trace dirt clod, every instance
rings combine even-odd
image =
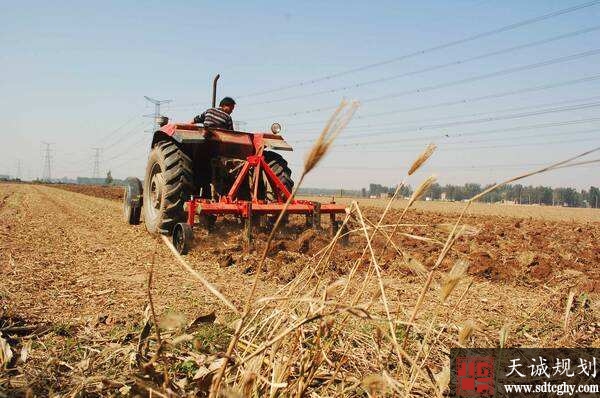
[[[224,267],[229,267],[235,264],[235,262],[232,254],[228,253],[229,254],[224,254],[220,256],[219,265],[221,267],[226,268]]]
[[[311,242],[316,236],[317,235],[316,231],[312,229],[307,229],[309,230],[304,231],[297,240],[297,251],[301,253],[306,253],[309,251]]]

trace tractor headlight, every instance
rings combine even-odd
[[[273,123],[271,126],[271,132],[274,134],[278,134],[280,133],[282,128],[280,124],[278,123]]]

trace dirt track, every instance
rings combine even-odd
[[[8,282],[8,297],[14,311],[31,322],[41,321],[62,322],[66,320],[82,322],[106,313],[116,319],[138,318],[146,305],[147,268],[156,250],[154,284],[157,294],[157,307],[176,309],[190,315],[209,312],[215,309],[216,299],[203,293],[202,287],[179,268],[167,248],[147,233],[143,225],[130,227],[120,219],[121,203],[43,186],[1,184],[0,189],[0,208],[3,270],[12,274]],[[189,257],[190,262],[202,268],[202,272],[218,286],[240,294],[231,296],[231,301],[239,303],[251,277],[232,269],[221,269],[216,262],[203,262],[202,253],[197,252]],[[12,302],[11,297],[19,298]]]

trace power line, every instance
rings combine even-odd
[[[453,142],[446,142],[442,144],[444,147],[469,144],[477,143],[490,142],[500,142],[513,141],[517,138],[520,140],[525,138],[542,137],[550,137],[567,135],[572,136],[577,135],[598,134],[600,128],[595,128],[591,129],[571,131],[562,131],[550,133],[545,132],[540,134],[541,133],[528,134],[520,135],[517,137],[504,137],[488,138],[472,140],[461,141]]]
[[[436,168],[443,169],[467,170],[474,169],[492,168],[497,169],[505,169],[525,167],[545,166],[552,162],[547,162],[545,163],[531,163],[509,164],[489,164],[465,166],[461,165],[436,165]],[[323,165],[318,168],[341,170],[399,170],[410,167],[410,165],[399,165],[395,167],[380,167],[358,166],[334,165]],[[294,167],[301,167],[304,165],[298,164],[290,164]]]
[[[133,137],[138,137],[138,134],[131,134],[136,130],[142,127],[145,122],[141,121],[143,122],[137,124],[130,129],[123,132],[116,140],[109,144],[103,147],[92,148],[92,150],[100,149],[100,153],[104,154],[111,151],[114,147]],[[67,163],[69,167],[81,167],[82,171],[85,167],[85,166],[89,161],[89,157],[84,159],[70,160],[63,160],[63,162]],[[98,172],[98,178],[100,178],[99,171]],[[94,176],[95,172],[93,171],[92,173]],[[93,166],[92,170],[94,170],[95,170]],[[92,164],[95,166],[95,163]]]
[[[553,141],[543,141],[531,143],[521,143],[501,145],[475,146],[466,146],[447,148],[443,149],[449,151],[458,150],[460,151],[478,149],[490,149],[503,148],[516,147],[537,146],[541,147],[549,145],[584,142],[599,141],[600,143],[600,137],[593,137],[595,138],[572,139]],[[401,149],[393,149],[371,150],[367,150],[363,148],[350,151],[356,151],[372,153],[376,153],[391,152],[396,153],[416,150],[416,148],[411,148],[404,147]]]
[[[428,129],[433,129],[449,127],[493,122],[503,120],[509,120],[537,116],[546,114],[566,112],[576,110],[595,108],[600,106],[600,102],[599,101],[582,104],[544,109],[536,111],[511,114],[499,116],[495,116],[475,119],[450,122],[434,124],[424,125],[410,129],[410,131],[420,131]],[[376,132],[372,132],[364,131],[360,133],[347,135],[340,139],[352,139],[352,138],[368,136],[370,137],[374,136],[394,134],[398,134],[398,131]]]
[[[123,150],[123,151],[107,159],[107,162],[111,161],[130,153],[130,149],[145,140],[149,138],[145,135],[144,135],[140,137],[140,139],[134,142]]]
[[[43,162],[44,166],[43,173],[43,180],[49,182],[51,181],[52,177],[52,164],[51,145],[55,144],[54,143],[46,142],[42,142],[43,145],[45,145],[44,155]]]
[[[589,97],[583,97],[575,99],[545,103],[519,107],[504,108],[500,110],[448,116],[431,119],[425,119],[406,121],[402,121],[402,125],[416,123],[431,123],[435,121],[464,118],[465,117],[473,117],[498,113],[540,108],[548,106],[552,106],[556,105],[600,99],[600,96],[593,96]],[[392,123],[352,125],[344,130],[349,131],[360,129],[363,133],[370,130],[365,130],[365,128],[377,128],[391,126],[398,126],[400,122],[390,122]],[[290,142],[298,142],[303,141],[306,139],[298,140],[287,140]],[[344,137],[352,137],[357,134],[351,134],[349,135],[344,135]]]
[[[89,156],[85,156],[78,151],[75,156],[73,151],[68,153],[62,153],[63,156],[67,156],[76,157],[83,156],[85,157],[82,158],[61,160],[60,162],[64,162],[70,166],[81,166],[83,171],[85,166],[89,161]],[[98,141],[99,145],[106,141],[120,131],[132,121],[136,118],[140,117],[139,115],[135,115],[129,119],[117,128],[113,130],[103,137],[101,141]],[[107,150],[123,141],[123,138],[119,137],[114,141],[110,144],[102,147],[102,152],[106,152]],[[139,128],[146,122],[142,121],[123,133],[123,136],[128,136],[130,133]]]
[[[94,152],[94,160],[93,167],[92,178],[97,179],[100,177],[99,168],[100,170],[100,153],[102,149],[97,147],[92,149]]]
[[[133,136],[132,133],[139,129],[143,128],[141,127],[146,123],[143,121],[134,126],[130,129],[126,131],[116,139],[116,140],[109,144],[103,147],[103,151],[107,151],[119,144],[129,137]]]
[[[146,96],[144,96],[145,99],[155,105],[155,111],[153,115],[144,115],[147,117],[152,116],[154,119],[154,131],[158,130],[159,126],[159,117],[161,116],[160,109],[161,105],[170,103],[173,100],[159,100]]]
[[[485,123],[503,120],[510,120],[553,113],[557,113],[575,110],[587,109],[600,107],[600,102],[592,102],[578,105],[552,108],[531,112],[511,114],[500,116],[482,118],[444,123],[425,125],[409,129],[409,130],[399,131],[361,132],[362,133],[341,137],[339,140],[345,141],[349,139],[387,135],[396,135],[400,133],[404,133],[419,132],[428,129],[434,129],[444,127],[449,127]],[[355,145],[373,144],[378,142],[369,141],[369,142],[352,143]],[[445,136],[450,136],[446,134]]]
[[[577,119],[557,122],[541,123],[522,126],[516,126],[505,128],[499,128],[487,130],[482,130],[471,132],[452,134],[442,134],[398,139],[382,141],[372,141],[345,143],[334,143],[335,147],[351,147],[356,146],[361,147],[375,145],[404,144],[408,142],[420,142],[440,139],[465,137],[492,134],[495,133],[502,133],[518,131],[540,129],[574,125],[584,123],[600,122],[600,117],[594,117],[596,118]],[[312,146],[308,144],[304,146],[300,146],[300,148]]]
[[[138,117],[140,117],[137,115],[133,115],[133,116],[129,118],[128,120],[121,125],[113,130],[109,132],[103,137],[97,142],[99,142],[108,140],[111,137],[127,125],[132,121]]]
[[[386,60],[353,68],[316,78],[256,92],[241,96],[239,98],[249,97],[262,95],[298,87],[303,87],[342,76],[358,72],[400,61],[432,52],[448,48],[515,29],[552,18],[569,13],[593,6],[600,3],[599,0],[584,3],[532,18],[521,21],[484,32],[472,35],[456,40],[419,50]]]
[[[121,148],[123,150],[111,158],[105,159],[104,164],[110,161],[123,156],[130,153],[132,147],[133,147],[147,137],[145,134],[140,135],[136,134],[127,134],[132,131],[131,129],[128,133],[126,131],[126,137],[121,138],[110,145],[102,148],[92,148],[93,150],[100,149],[100,153],[104,154],[112,148],[121,143],[133,137],[138,137],[138,140],[133,142],[132,144]],[[85,165],[89,162],[89,158],[85,160],[66,161],[68,167],[79,167],[79,170],[83,171],[86,167]],[[93,171],[95,168],[95,157],[94,155]],[[98,177],[93,178],[100,178],[100,174],[98,170]],[[94,170],[91,175],[97,174]],[[138,125],[134,129],[139,127]]]
[[[487,73],[466,78],[437,84],[387,95],[374,97],[363,100],[362,102],[371,102],[385,100],[411,94],[419,94],[425,92],[453,86],[505,75],[539,68],[560,63],[588,57],[600,54],[600,49],[596,49],[587,51],[534,63],[516,67],[509,68],[498,71]]]
[[[386,100],[412,94],[420,94],[425,92],[472,82],[524,71],[570,61],[600,54],[600,49],[596,49],[551,59],[531,64],[499,70],[494,72],[483,74],[461,79],[418,88],[381,96],[373,97],[362,100],[359,102],[367,103]],[[304,114],[308,114],[330,110],[337,108],[337,105],[333,105],[284,114],[273,115],[260,118],[246,119],[249,120],[259,120],[269,118],[285,116],[296,116]]]
[[[456,105],[461,105],[486,100],[500,98],[531,92],[541,91],[561,87],[588,82],[600,79],[600,74],[577,79],[529,87],[516,90],[507,91],[475,97],[461,99],[414,107],[398,109],[394,110],[355,116],[353,119],[364,119],[393,114],[410,112],[414,111],[438,108]],[[326,120],[315,121],[288,123],[287,126],[293,126],[315,124],[324,124]]]
[[[243,106],[250,106],[275,103],[333,93],[344,91],[374,84],[386,82],[400,78],[416,75],[466,63],[491,57],[545,44],[556,41],[592,32],[600,29],[600,25],[591,27],[560,35],[545,39],[507,48],[482,54],[464,59],[436,65],[417,70],[394,75],[386,77],[355,83],[331,89],[322,90],[310,93],[292,96],[247,104]]]

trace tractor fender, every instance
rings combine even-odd
[[[158,142],[163,141],[172,140],[180,144],[193,144],[202,143],[206,141],[204,130],[200,130],[197,126],[193,125],[177,124],[168,124],[155,131],[151,145],[152,148]]]
[[[172,139],[171,136],[162,131],[158,130],[159,131],[154,132],[153,137],[151,144],[151,148],[152,148],[159,142],[164,141],[168,141]]]

